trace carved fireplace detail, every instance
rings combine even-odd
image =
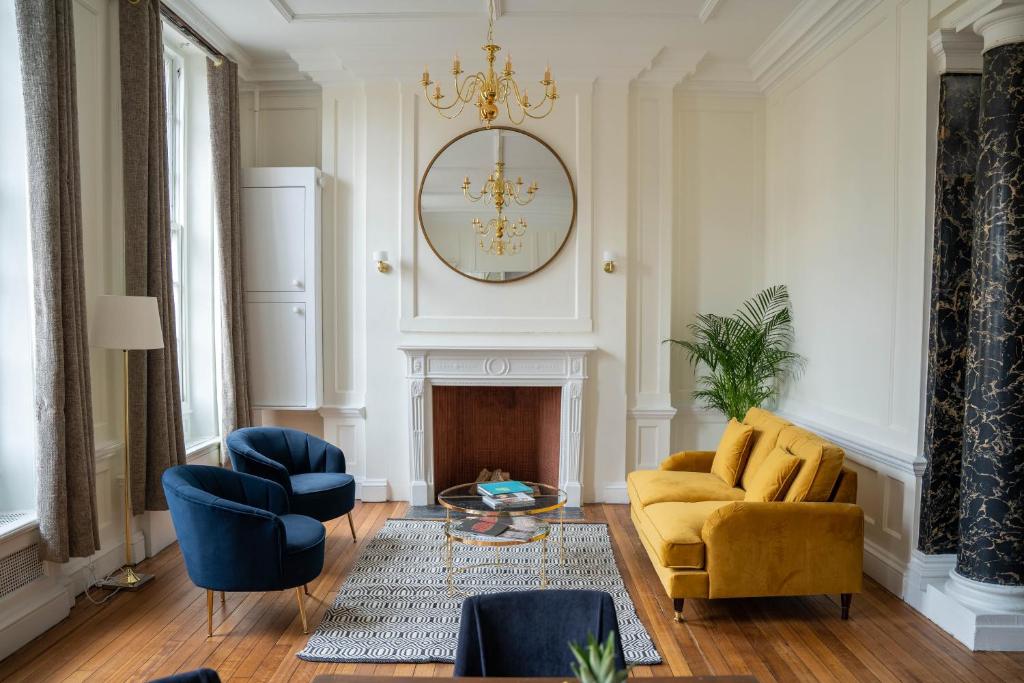
[[[568,506],[577,508],[581,504],[583,384],[587,378],[587,356],[593,347],[550,348],[417,347],[399,347],[406,354],[409,391],[409,426],[411,501],[414,506],[436,503],[434,459],[434,407],[446,415],[472,396],[483,402],[478,409],[493,407],[495,401],[516,402],[531,401],[531,392],[503,392],[496,388],[531,387],[556,387],[559,392],[536,393],[527,409],[536,413],[495,426],[496,430],[525,429],[523,419],[540,417],[529,429],[535,432],[533,437],[523,436],[523,442],[536,437],[538,445],[538,478],[549,484],[557,472],[557,483],[568,494]],[[528,478],[505,463],[495,462],[479,465],[474,454],[472,465],[461,464],[440,474],[446,479],[456,475],[471,482],[482,467],[503,467],[519,478]],[[475,408],[454,423],[457,430],[471,424],[477,429],[487,429],[486,424],[480,424],[482,413]],[[442,457],[458,457],[452,434],[446,433],[438,445]],[[553,449],[557,437],[557,463],[540,464],[547,448]],[[494,387],[496,391],[471,392],[449,391],[448,387]],[[479,434],[464,439],[463,447],[473,448],[481,443]],[[524,460],[528,450],[522,442],[513,454]],[[557,404],[557,435],[552,427]],[[444,481],[436,480],[441,487],[451,485]],[[440,389],[438,396],[434,397],[434,388]]]

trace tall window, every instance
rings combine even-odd
[[[165,46],[164,55],[164,70],[166,94],[166,121],[168,157],[169,200],[170,212],[171,274],[176,326],[177,351],[179,366],[182,409],[186,436],[190,433],[190,413],[188,397],[188,355],[187,351],[188,325],[184,281],[187,256],[184,178],[185,160],[184,60],[181,55]]]
[[[205,57],[189,45],[181,36],[165,25],[164,66],[167,111],[166,115],[171,251],[171,274],[175,311],[183,422],[187,447],[218,437],[214,340],[214,327],[212,159],[210,147]]]

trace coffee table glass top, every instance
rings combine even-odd
[[[524,485],[535,487],[534,504],[530,506],[500,509],[493,509],[483,502],[483,496],[477,492],[477,482],[450,487],[438,494],[438,502],[447,509],[471,515],[532,515],[563,508],[568,498],[564,491],[554,486],[523,481]]]

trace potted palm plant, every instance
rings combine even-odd
[[[694,397],[706,407],[719,410],[729,418],[742,420],[747,411],[777,397],[782,380],[793,373],[803,358],[789,350],[793,340],[793,330],[788,291],[784,285],[776,285],[766,289],[744,302],[741,308],[731,315],[699,314],[688,327],[693,336],[692,340],[664,340],[683,349],[695,372],[702,366],[707,372],[698,376]]]

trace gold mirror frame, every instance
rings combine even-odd
[[[543,270],[557,258],[564,248],[573,232],[577,214],[577,197],[574,182],[568,168],[557,152],[547,143],[536,135],[524,130],[509,126],[493,125],[489,127],[480,127],[469,130],[451,139],[435,153],[422,174],[417,192],[416,211],[421,233],[434,254],[445,266],[462,276],[475,281],[491,284],[503,284],[521,281]],[[432,242],[424,224],[422,212],[422,193],[427,178],[435,163],[448,148],[460,140],[475,133],[502,130],[523,134],[541,144],[558,162],[566,176],[570,191],[572,203],[570,222],[564,238],[558,247],[546,261],[534,269],[522,275],[510,279],[500,280],[490,280],[474,276],[460,270],[448,262],[438,251]]]

